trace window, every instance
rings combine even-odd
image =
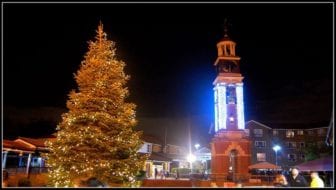
[[[296,160],[296,154],[288,154],[288,161],[295,162]]]
[[[308,130],[308,134],[309,136],[313,136],[314,134],[315,133],[311,130]]]
[[[245,129],[245,132],[246,136],[249,136],[249,131],[250,133],[249,129]]]
[[[266,141],[255,141],[255,147],[261,148],[266,147]]]
[[[286,147],[289,148],[296,148],[296,142],[286,142]]]
[[[253,132],[255,137],[262,137],[263,135],[263,129],[254,129]]]
[[[300,158],[301,160],[305,160],[305,155],[304,154],[300,154]]]
[[[294,136],[294,131],[292,130],[286,130],[286,137],[289,138],[293,138]]]
[[[273,136],[277,136],[279,133],[279,131],[277,130],[273,130]]]
[[[266,161],[266,154],[264,153],[257,153],[257,161]]]
[[[304,142],[300,142],[299,145],[300,148],[304,148],[305,147],[305,143]]]
[[[304,131],[302,130],[298,130],[297,133],[299,135],[304,135]]]
[[[152,147],[149,143],[147,146],[147,151],[148,153],[152,152]]]

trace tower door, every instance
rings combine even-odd
[[[237,150],[234,149],[230,151],[229,161],[228,180],[231,181],[235,181],[236,172],[237,164],[238,164],[237,161],[237,157],[238,153]]]

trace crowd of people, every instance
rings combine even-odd
[[[169,171],[161,170],[159,172],[157,168],[155,168],[154,171],[154,176],[156,180],[159,175],[161,179],[165,179],[169,177],[170,176]]]
[[[276,175],[274,183],[275,188],[276,187],[316,187],[318,188],[323,187],[325,186],[323,181],[319,176],[318,172],[314,171],[310,173],[311,180],[310,185],[307,181],[299,172],[299,169],[297,168],[293,168],[292,167],[291,172],[288,176],[283,175],[285,174],[280,174]]]

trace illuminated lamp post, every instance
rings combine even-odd
[[[200,146],[200,144],[196,144],[194,145],[196,149],[197,151]]]
[[[193,163],[196,159],[196,158],[193,154],[189,154],[187,157],[188,162],[190,163],[190,168],[192,173],[192,161]]]
[[[278,145],[275,145],[273,148],[274,152],[275,150],[276,160],[275,158],[276,162],[276,166],[277,164],[277,152],[282,148]]]

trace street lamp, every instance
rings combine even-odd
[[[196,149],[197,151],[200,146],[200,144],[196,144],[194,145]]]
[[[193,154],[189,154],[187,157],[187,159],[190,164],[190,169],[192,173],[192,161],[193,163],[196,159],[196,158]]]
[[[276,158],[276,166],[277,164],[277,151],[278,151],[282,148],[278,145],[275,145],[273,148],[274,152],[275,150]]]
[[[196,158],[193,154],[189,154],[187,158],[187,159],[189,162],[193,162],[197,159]]]

